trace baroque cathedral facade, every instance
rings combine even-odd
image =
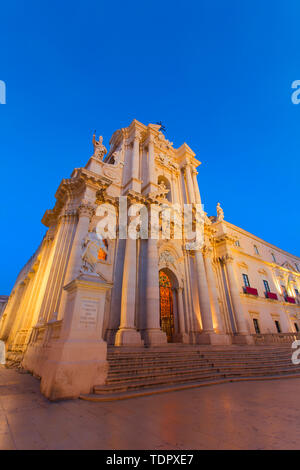
[[[177,149],[165,137],[157,124],[145,125],[134,119],[129,127],[118,130],[112,135],[108,153],[101,139],[93,138],[94,152],[84,167],[74,169],[70,178],[62,180],[55,195],[56,201],[54,208],[46,211],[42,219],[47,231],[38,249],[19,274],[0,320],[0,339],[5,342],[7,362],[17,362],[40,378],[42,392],[51,399],[77,396],[81,393],[89,393],[94,385],[104,383],[107,373],[107,347],[168,347],[169,343],[218,345],[247,344],[268,344],[297,338],[300,327],[300,259],[225,221],[223,210],[218,203],[216,216],[209,217],[203,212],[203,243],[188,250],[185,238],[172,237],[172,221],[169,237],[125,237],[117,228],[116,237],[97,237],[97,225],[105,212],[101,208],[116,208],[116,220],[120,218],[120,199],[125,204],[126,222],[131,224],[137,215],[130,211],[131,205],[148,209],[153,206],[159,211],[190,205],[200,207],[202,203],[197,178],[197,168],[200,164],[186,142]]]

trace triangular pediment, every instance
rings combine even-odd
[[[282,268],[283,267],[292,271],[296,271],[296,269],[292,264],[287,261],[286,261],[282,264]]]

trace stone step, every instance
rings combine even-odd
[[[94,387],[94,393],[98,394],[109,393],[131,390],[136,389],[149,388],[168,385],[177,383],[198,382],[206,380],[227,379],[238,377],[248,377],[275,376],[296,375],[300,376],[299,370],[293,373],[288,369],[283,369],[276,371],[276,375],[274,372],[266,373],[266,371],[258,371],[248,372],[246,375],[243,371],[234,373],[235,372],[229,371],[228,373],[214,372],[203,374],[205,373],[195,373],[185,377],[173,375],[168,377],[163,376],[158,378],[148,379],[139,379],[131,381],[122,381],[116,384],[110,384]]]
[[[175,354],[161,354],[142,356],[144,355],[125,356],[121,357],[115,356],[108,356],[108,360],[112,363],[122,363],[130,361],[132,362],[137,361],[145,361],[154,360],[161,361],[164,359],[170,359],[168,360],[183,358],[181,359],[190,358],[201,358],[205,357],[214,358],[235,358],[238,356],[235,354],[227,354],[205,353],[199,353],[195,354],[187,354],[183,355]],[[261,357],[269,357],[273,358],[280,357],[289,357],[292,353],[291,348],[289,351],[283,352],[256,354],[239,354],[238,357],[241,358],[250,358],[255,359]]]
[[[143,369],[168,368],[181,367],[189,365],[200,366],[204,367],[208,364],[212,363],[216,364],[220,366],[225,365],[231,365],[242,364],[246,365],[257,364],[278,364],[285,363],[287,364],[291,362],[291,355],[286,358],[278,358],[274,359],[266,358],[261,358],[254,360],[245,359],[245,360],[238,359],[222,360],[220,359],[214,360],[206,358],[190,359],[189,360],[185,359],[174,360],[148,361],[146,362],[142,361],[133,363],[129,361],[121,365],[119,364],[110,364],[110,370],[115,372],[124,370],[133,369]]]
[[[214,369],[222,371],[225,370],[245,370],[260,369],[275,370],[279,368],[288,368],[288,367],[300,369],[299,365],[295,365],[290,362],[281,362],[277,364],[272,363],[244,364],[240,363],[232,364],[220,364],[222,365],[216,363],[203,365],[194,365],[186,364],[185,367],[169,367],[171,366],[166,367],[146,368],[142,367],[136,368],[119,369],[115,370],[110,368],[108,375],[108,380],[112,380],[116,378],[124,377],[129,376],[140,376],[159,374],[178,373],[183,373],[187,370],[193,370],[204,371]]]
[[[272,380],[300,378],[300,374],[287,374],[282,377],[281,375],[254,377],[233,377],[210,379],[199,382],[193,382],[178,384],[171,384],[163,386],[133,390],[129,390],[112,392],[104,392],[101,394],[91,393],[93,394],[83,394],[78,398],[93,402],[103,402],[114,401],[147,396],[185,390],[207,386],[217,385],[232,382],[251,381]]]
[[[111,384],[119,382],[133,382],[143,380],[154,380],[162,378],[168,379],[170,377],[181,377],[183,381],[191,375],[216,373],[228,375],[243,375],[260,374],[262,373],[267,374],[271,372],[275,374],[286,370],[293,371],[298,371],[300,374],[300,367],[292,364],[290,366],[274,367],[270,366],[258,367],[238,367],[218,368],[214,367],[203,369],[179,369],[160,373],[157,371],[145,373],[141,372],[138,374],[119,374],[107,377],[107,384]]]
[[[242,378],[279,377],[300,375],[300,366],[296,366],[291,363],[292,350],[290,346],[280,347],[214,347],[179,347],[151,349],[135,348],[129,350],[125,348],[116,349],[108,348],[108,354],[109,370],[105,386],[94,386],[94,394],[106,397],[110,394],[115,396],[119,394],[143,393],[143,390],[166,388],[183,387],[189,384],[215,383]]]

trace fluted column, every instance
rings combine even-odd
[[[28,303],[28,300],[30,296],[32,291],[33,283],[34,271],[29,271],[24,281],[26,288],[22,297],[18,310],[17,310],[14,323],[9,335],[9,348],[13,349],[14,346],[17,345],[17,334],[21,327],[24,317],[24,312]]]
[[[195,203],[195,197],[194,186],[191,171],[190,165],[189,167],[188,163],[185,167],[186,181],[187,188],[189,201],[190,204]]]
[[[32,283],[29,296],[26,305],[23,306],[22,316],[22,320],[19,326],[19,329],[26,329],[30,328],[32,320],[33,306],[34,300],[37,296],[38,294],[37,290],[38,274],[40,266],[40,261],[38,260],[32,267],[31,271],[32,279],[31,283]]]
[[[139,141],[140,137],[138,133],[135,133],[135,135],[133,141],[133,147],[132,166],[132,178],[139,180],[139,166],[140,161],[139,150]]]
[[[51,258],[49,261],[51,267],[50,270],[44,297],[42,303],[39,317],[41,322],[46,322],[50,320],[55,312],[56,313],[59,305],[65,276],[66,264],[68,259],[70,246],[72,242],[75,223],[75,216],[73,211],[66,210],[61,215],[58,224],[59,224],[55,236],[53,248],[51,254]]]
[[[133,139],[130,145],[132,145],[131,168],[131,174],[129,177],[130,184],[129,185],[129,189],[131,189],[137,192],[141,192],[140,170],[140,136],[139,132],[135,131],[135,135],[134,133]]]
[[[204,252],[204,259],[206,270],[208,286],[211,301],[213,317],[213,322],[214,328],[218,333],[224,332],[224,328],[220,310],[219,306],[217,290],[215,282],[215,279],[213,271],[211,258],[210,256],[211,250],[207,249]]]
[[[243,310],[240,298],[240,294],[237,286],[238,286],[237,280],[234,272],[233,263],[233,256],[228,255],[224,257],[223,256],[222,261],[225,262],[228,276],[229,286],[230,291],[234,309],[238,332],[240,334],[244,335],[249,334],[246,321]]]
[[[201,200],[199,188],[197,180],[197,175],[198,173],[196,169],[193,169],[192,172],[192,176],[194,189],[195,197],[195,201],[197,204],[201,204]]]
[[[146,329],[144,333],[144,340],[147,345],[163,344],[167,343],[167,338],[165,333],[160,329],[160,301],[159,284],[158,261],[158,257],[157,240],[150,238],[147,241],[147,255],[146,288]]]
[[[95,211],[95,208],[92,204],[83,202],[78,208],[78,220],[75,234],[70,254],[67,270],[66,276],[66,280],[65,284],[67,284],[77,277],[80,273],[80,271],[82,264],[82,243],[86,235],[87,235],[91,219]]]
[[[182,287],[178,287],[177,289],[176,287],[177,299],[177,305],[179,329],[179,332],[183,334],[186,332],[185,329],[184,309],[183,300],[183,289]]]
[[[148,153],[149,151],[148,160],[148,172],[149,182],[156,183],[155,167],[155,163],[154,144],[154,137],[151,135],[149,135],[148,142]]]
[[[135,239],[127,238],[126,243],[124,261],[122,287],[121,308],[120,325],[116,334],[115,343],[116,346],[127,345],[142,345],[142,341],[140,335],[136,330],[135,321],[136,293],[136,282],[137,242]]]
[[[40,262],[37,274],[36,275],[36,280],[29,307],[30,313],[26,321],[25,328],[27,329],[31,328],[37,324],[40,311],[40,307],[45,290],[46,282],[45,276],[52,246],[53,240],[53,231],[51,227],[47,233],[43,242],[42,248],[40,256]]]
[[[0,335],[0,340],[6,341],[10,334],[12,328],[17,317],[19,309],[20,304],[24,294],[26,283],[22,280],[15,289],[13,297],[7,306],[4,312],[2,320]]]
[[[197,274],[197,278],[199,295],[200,308],[202,323],[203,332],[208,333],[213,333],[214,331],[213,329],[212,314],[210,306],[208,287],[205,269],[202,251],[195,251],[195,258]]]
[[[68,284],[79,276],[82,263],[82,243],[84,239],[88,232],[89,227],[92,216],[94,215],[95,209],[94,205],[88,202],[83,202],[79,206],[77,210],[77,214],[78,218],[74,237],[72,245],[70,249],[70,254],[67,265],[65,278],[63,286],[69,285]],[[63,289],[61,301],[59,307],[57,319],[59,320],[63,318],[64,316],[67,299],[67,291]]]

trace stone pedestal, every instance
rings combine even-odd
[[[48,357],[44,364],[41,380],[41,392],[51,400],[70,398],[75,398],[84,393],[90,393],[95,385],[104,384],[106,379],[108,369],[107,356],[107,345],[102,338],[102,331],[106,291],[113,286],[101,280],[96,274],[83,274],[64,287],[67,292],[66,308],[61,333],[58,340],[50,342]]]

